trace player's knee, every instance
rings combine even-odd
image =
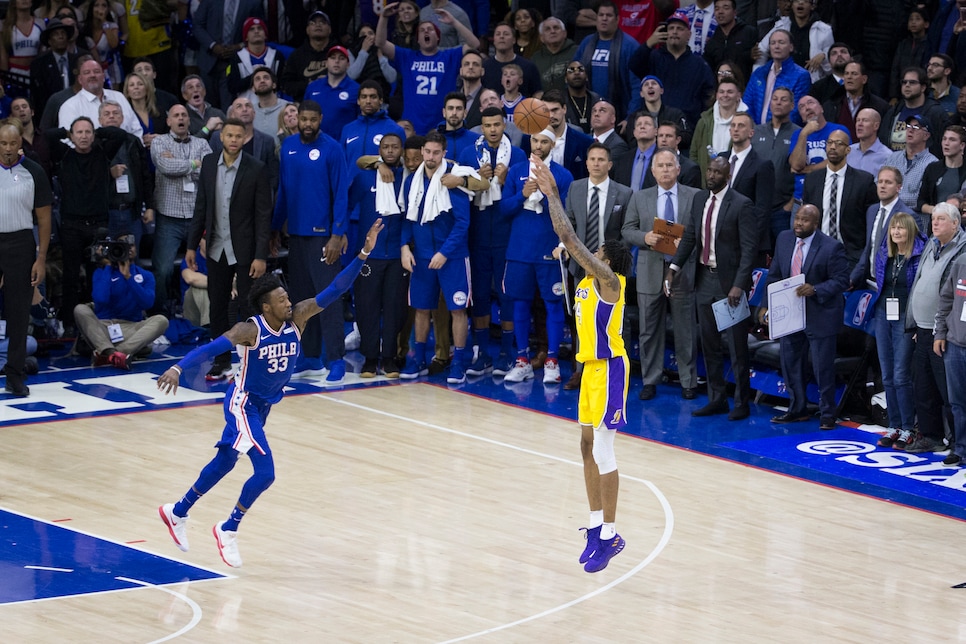
[[[606,429],[595,429],[594,433],[593,452],[594,459],[598,467],[598,471],[601,476],[617,470],[617,465],[614,447],[615,431]]]

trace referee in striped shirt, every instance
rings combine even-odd
[[[25,385],[23,369],[26,357],[26,342],[33,289],[44,280],[46,256],[51,233],[51,215],[52,193],[48,178],[40,166],[22,155],[22,139],[20,125],[9,119],[0,123],[0,273],[3,277],[5,333],[9,341],[8,360],[4,368],[6,392],[22,398],[29,395],[29,388]],[[36,241],[33,233],[35,216],[39,235]]]

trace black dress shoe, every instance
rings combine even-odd
[[[711,403],[690,413],[694,417],[703,417],[715,415],[728,414],[729,409],[726,403],[718,404]]]
[[[692,400],[696,398],[696,392],[695,388],[683,388],[681,394],[682,398],[686,400]]]
[[[24,382],[22,376],[9,373],[6,373],[5,391],[17,397],[25,397],[29,396],[29,389]]]
[[[655,398],[657,393],[655,385],[644,385],[639,395],[639,400],[651,400]]]
[[[800,414],[786,413],[784,414],[775,416],[771,418],[770,422],[776,424],[784,424],[802,422],[810,420],[811,416],[805,413]]]
[[[837,426],[834,418],[822,418],[820,421],[820,430],[833,430],[837,428]]]
[[[750,409],[748,405],[736,405],[731,411],[728,415],[728,420],[733,421],[742,420],[748,418],[750,415]]]

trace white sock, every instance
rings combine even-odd
[[[600,537],[601,541],[605,541],[614,538],[616,532],[615,523],[603,523],[601,529]]]
[[[603,523],[603,510],[597,511],[591,511],[589,517],[588,524],[588,528],[595,528],[601,526]]]

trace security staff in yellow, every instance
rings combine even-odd
[[[629,374],[629,363],[622,338],[625,294],[625,276],[631,265],[631,255],[619,241],[609,240],[593,253],[578,238],[561,203],[554,179],[546,165],[537,157],[531,156],[534,177],[540,190],[548,197],[549,211],[554,228],[566,250],[586,271],[586,276],[577,286],[574,299],[574,311],[578,336],[578,361],[584,363],[578,408],[585,482],[590,508],[590,517],[586,534],[587,543],[579,559],[588,573],[604,570],[610,560],[624,548],[625,542],[616,531],[615,524],[619,479],[614,449],[616,430],[626,424],[625,414]]]

